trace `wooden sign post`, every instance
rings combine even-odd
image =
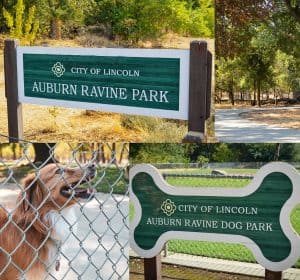
[[[4,60],[5,82],[5,93],[7,101],[8,128],[8,134],[10,138],[10,142],[17,142],[23,138],[23,126],[22,109],[22,105],[19,101],[18,97],[17,76],[17,70],[16,49],[19,45],[19,40],[5,40],[4,53]]]
[[[5,40],[5,60],[6,94],[9,111],[9,136],[22,138],[22,124],[21,103],[28,103],[51,106],[71,107],[77,108],[165,118],[174,119],[188,120],[188,134],[185,141],[201,142],[205,134],[205,121],[210,116],[211,76],[211,55],[204,40],[191,42],[191,50],[159,49],[129,49],[103,48],[99,49],[73,48],[19,47],[17,42],[12,40]]]
[[[293,229],[290,224],[290,214],[293,209],[300,201],[300,176],[294,168],[286,163],[275,162],[266,165],[259,170],[252,181],[247,187],[238,189],[234,188],[199,188],[173,187],[167,184],[157,169],[150,165],[143,164],[134,166],[130,171],[130,198],[134,205],[135,215],[130,227],[130,243],[133,250],[146,259],[155,257],[159,255],[165,243],[169,240],[175,239],[207,241],[218,241],[243,244],[250,249],[258,262],[267,269],[266,274],[266,279],[279,279],[281,271],[290,267],[296,262],[300,255],[300,239]]]

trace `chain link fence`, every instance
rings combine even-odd
[[[208,166],[205,168],[195,168],[195,166],[187,167],[175,165],[166,167],[164,165],[160,170],[164,178],[170,185],[178,187],[222,187],[239,188],[247,186],[251,181],[258,169],[256,165],[246,166],[240,166],[236,167],[232,164],[228,165],[224,164],[221,166],[211,166],[217,168],[212,168]],[[254,256],[248,248],[242,245],[219,242],[206,242],[182,240],[172,240],[165,245],[164,252],[164,256],[171,254],[177,253],[208,257],[245,262],[256,262]],[[300,209],[300,205],[293,210],[291,217],[291,222],[296,231],[300,234],[300,223],[299,219]],[[295,267],[300,268],[300,259],[295,265]]]
[[[64,143],[50,144],[33,144],[24,142],[16,144],[0,144],[0,279],[109,279],[129,279],[128,263],[129,259],[128,246],[129,225],[128,220],[128,176],[127,172],[129,148],[127,144],[68,144]]]

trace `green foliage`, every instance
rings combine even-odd
[[[294,153],[295,145],[297,144],[283,144],[267,143],[262,144],[230,144],[233,151],[239,153],[239,161],[252,162],[267,162],[280,160],[285,161],[292,161]]]
[[[277,144],[273,143],[245,144],[233,144],[221,143],[219,144],[202,144],[198,145],[194,144],[135,144],[130,146],[130,158],[133,163],[175,163],[198,162],[204,164],[208,162],[267,162],[280,160],[283,161],[297,161],[300,156],[300,147],[296,144]]]
[[[174,32],[182,35],[186,35],[208,37],[213,37],[214,33],[214,7],[213,0],[26,0],[26,5],[37,8],[34,17],[34,21],[39,21],[41,34],[60,37],[64,30],[67,32],[71,31],[84,24],[97,24],[101,26],[105,25],[110,32],[110,38],[119,37],[131,43],[135,43],[140,40],[157,39],[169,32]],[[24,9],[23,1],[18,2],[17,7],[13,8],[11,2],[14,0],[6,0],[4,4],[0,8],[5,7],[4,13],[6,18],[5,22],[8,27],[12,26],[19,32],[23,17]],[[28,11],[28,17],[31,18],[32,11]],[[14,8],[19,12],[14,14]],[[4,20],[1,14],[0,22]]]
[[[263,90],[269,93],[275,92],[276,94],[289,93],[300,89],[300,10],[293,0],[274,0],[270,1],[270,5],[265,5],[265,1],[261,0],[228,1],[217,0],[217,21],[216,25],[217,35],[217,45],[218,65],[223,64],[229,64],[236,60],[242,62],[234,68],[224,67],[216,72],[217,78],[217,87],[218,91],[226,92],[232,95],[241,91],[246,91],[253,94],[254,99],[260,103],[260,94]],[[218,89],[219,79],[222,83],[223,87]],[[242,82],[244,87],[240,90],[239,86]],[[236,75],[239,71],[242,74]],[[229,91],[233,88],[233,93]],[[235,77],[234,81],[231,77]],[[227,89],[223,84],[227,85]]]
[[[40,34],[44,36],[52,35],[51,34],[53,31],[53,25],[54,21],[59,22],[60,20],[62,31],[63,31],[70,36],[70,31],[84,24],[91,16],[93,12],[94,4],[94,0],[27,0],[28,5],[35,5],[37,9],[36,17],[40,23]]]
[[[190,21],[187,29],[187,33],[193,36],[213,37],[214,35],[215,10],[214,9],[213,5],[213,1],[201,0],[199,0],[199,7],[193,10],[190,10],[189,15]]]
[[[131,163],[135,164],[138,163],[170,163],[179,162],[181,163],[188,162],[188,158],[186,157],[185,152],[184,145],[176,144],[135,144],[130,146],[130,155]]]
[[[197,163],[201,164],[200,165],[200,166],[204,166],[209,163],[209,159],[206,157],[202,155],[199,155],[197,158]]]
[[[238,158],[233,152],[227,144],[223,143],[221,143],[216,149],[212,157],[214,162],[233,162],[238,161]]]
[[[174,0],[103,0],[97,2],[97,11],[95,17],[99,23],[104,24],[111,29],[111,37],[119,36],[126,40],[136,42],[147,39],[157,39],[167,32],[171,31],[181,34],[196,36],[212,37],[214,28],[214,9],[212,0],[200,0],[191,5],[190,1]]]
[[[36,38],[39,27],[39,21],[35,20],[36,8],[35,6],[31,6],[26,14],[26,8],[24,4],[23,0],[17,0],[17,2],[12,13],[8,12],[4,7],[3,10],[3,15],[6,21],[6,24],[10,31],[10,36],[20,39],[22,44],[26,45],[28,44],[32,44]]]
[[[300,162],[300,144],[295,144],[293,158],[292,158],[294,162]]]
[[[223,59],[225,58],[220,58],[217,62],[216,69],[216,73],[218,77],[216,81],[216,86],[217,90],[229,93],[230,102],[234,105],[234,92],[241,90],[245,90],[244,88],[250,84],[246,84],[246,79],[244,79],[246,73],[244,73],[241,66],[243,61],[239,58],[230,59],[232,58]]]
[[[122,194],[126,195],[128,192],[127,184],[129,183],[124,180],[120,180],[121,176],[120,175],[120,170],[116,168],[111,167],[105,169],[99,170],[97,171],[97,175],[93,180],[93,182],[99,182],[101,183],[95,185],[96,190],[99,192],[107,193]],[[123,172],[122,175],[124,175]]]

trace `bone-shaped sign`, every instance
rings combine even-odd
[[[159,255],[166,241],[174,239],[229,242],[244,244],[252,251],[257,261],[266,268],[273,271],[281,271],[290,267],[295,263],[300,255],[300,238],[294,231],[290,224],[290,214],[292,210],[300,201],[300,175],[291,165],[280,162],[274,162],[263,166],[257,173],[249,185],[243,188],[216,188],[210,187],[202,188],[174,187],[165,182],[158,170],[151,165],[141,164],[134,166],[130,171],[130,194],[135,210],[135,215],[130,227],[130,245],[140,256],[148,258]]]

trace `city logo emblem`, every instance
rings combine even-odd
[[[176,206],[173,201],[169,200],[171,199],[167,199],[162,203],[161,208],[161,210],[168,216],[169,216],[173,215],[176,210]]]
[[[56,77],[60,77],[63,76],[63,75],[65,71],[65,67],[59,62],[57,62],[53,65],[52,70],[52,71]]]

